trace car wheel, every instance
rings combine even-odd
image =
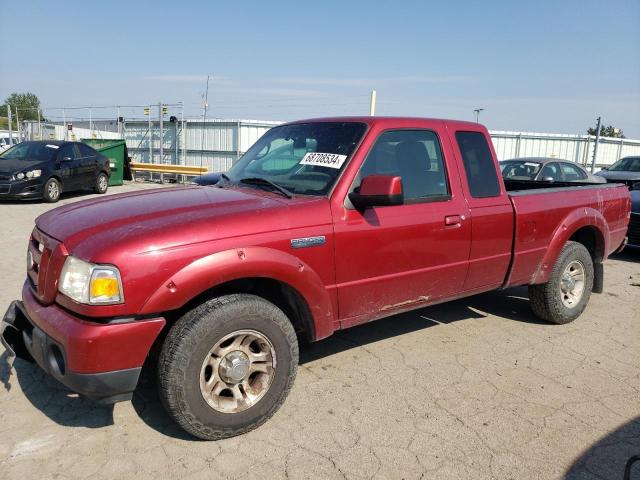
[[[108,176],[103,172],[102,172],[98,174],[94,188],[95,193],[100,194],[105,194],[108,188]]]
[[[293,385],[298,365],[298,343],[292,324],[283,312],[273,304],[257,296],[245,294],[232,294],[211,299],[187,313],[174,324],[163,344],[158,363],[159,387],[160,397],[168,413],[182,428],[195,437],[208,440],[222,439],[247,432],[266,422],[281,406]]]
[[[590,298],[594,280],[594,272],[593,261],[588,250],[580,243],[569,241],[562,250],[555,264],[549,281],[545,284],[529,286],[529,293],[532,309],[535,315],[544,320],[558,324],[566,324],[576,319],[585,309]]]
[[[54,203],[58,201],[60,197],[62,190],[61,184],[58,180],[54,178],[50,178],[44,185],[42,195],[45,202],[50,203]]]

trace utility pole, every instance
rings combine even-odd
[[[17,127],[18,141],[21,141],[21,132],[20,125],[18,108],[16,106],[16,119]]]
[[[162,102],[158,102],[159,122],[159,130],[160,144],[159,149],[160,159],[159,163],[162,164],[164,163],[164,159],[163,154],[164,154],[163,143],[163,119]]]
[[[64,140],[67,140],[67,130],[66,115],[66,111],[63,107],[62,111],[63,113],[63,123],[64,133],[63,131],[64,136]]]
[[[122,125],[120,119],[120,106],[117,106],[117,132],[119,137],[122,137]]]
[[[590,172],[594,173],[596,161],[598,146],[600,137],[601,121],[601,117],[600,115],[597,119],[596,133],[596,137],[594,145],[594,149],[591,167]]]
[[[151,106],[150,104],[147,108],[147,113],[149,121],[148,124],[148,134],[149,154],[149,163],[153,163],[153,140],[152,129],[151,110]]]
[[[38,107],[37,111],[38,115],[38,135],[40,140],[42,140],[42,132],[41,115],[41,111],[39,107]]]
[[[9,140],[9,145],[11,146],[13,145],[12,124],[12,113],[10,105],[9,104],[7,105],[8,119]]]
[[[369,115],[371,116],[375,116],[376,96],[376,90],[372,90],[371,92],[370,103],[370,111]]]
[[[205,94],[202,96],[203,100],[203,122],[201,140],[201,149],[200,168],[202,169],[204,150],[205,131],[207,114],[208,104],[208,97],[209,83],[210,77],[208,74],[207,78]]]
[[[483,108],[477,108],[479,109],[474,109],[473,111],[475,114],[476,123],[479,123],[479,114],[484,110],[486,110]]]

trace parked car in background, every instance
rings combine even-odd
[[[0,154],[0,199],[21,199],[40,198],[51,203],[58,201],[62,192],[90,189],[101,194],[107,191],[110,172],[109,159],[89,146],[79,142],[51,141],[28,141],[17,144]]]
[[[268,420],[283,403],[294,382],[298,365],[298,338],[316,342],[340,330],[391,315],[500,288],[528,285],[533,313],[545,321],[566,325],[582,314],[592,293],[603,292],[604,260],[623,245],[629,221],[629,191],[624,185],[554,183],[502,179],[488,130],[477,123],[430,119],[365,117],[307,120],[280,125],[267,131],[214,186],[184,186],[83,201],[53,209],[37,218],[28,246],[27,270],[21,300],[12,302],[1,324],[2,340],[9,351],[34,362],[72,390],[106,403],[131,398],[144,364],[156,372],[163,405],[176,422],[195,437],[215,440],[247,432]]]
[[[640,182],[640,156],[629,156],[621,159],[612,165],[595,174],[603,178],[608,182],[613,183],[624,183],[631,187],[636,182]]]
[[[628,246],[636,247],[640,248],[640,181],[634,183],[631,193],[631,213],[629,226],[627,236],[628,234]]]
[[[4,151],[8,149],[12,146],[11,143],[11,139],[8,137],[0,137],[0,152]],[[18,139],[14,138],[13,143],[14,145],[18,143]]]
[[[207,173],[194,178],[191,182],[198,185],[214,185],[218,183],[221,178],[221,173]]]
[[[581,166],[571,161],[544,157],[528,157],[526,158],[517,158],[501,161],[499,162],[503,178],[511,180],[523,180],[553,182],[605,183],[607,182],[601,178],[588,172]]]

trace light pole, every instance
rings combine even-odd
[[[475,113],[476,123],[479,123],[479,113],[486,109],[482,108],[477,108],[479,109],[474,109],[473,112]]]

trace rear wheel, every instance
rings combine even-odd
[[[544,320],[558,324],[566,324],[576,319],[583,312],[587,305],[593,288],[594,274],[593,261],[587,249],[582,244],[571,241],[565,245],[555,264],[549,281],[545,284],[529,286],[529,293],[532,309],[535,315]]]
[[[59,181],[54,178],[50,178],[44,185],[42,195],[45,202],[50,203],[54,203],[58,201],[60,197],[62,189]]]
[[[197,307],[180,318],[169,332],[161,351],[158,368],[160,396],[167,411],[182,428],[196,437],[209,440],[225,438],[244,433],[257,427],[269,419],[283,403],[295,379],[298,361],[298,345],[294,329],[285,314],[273,304],[259,297],[246,294],[232,294],[212,299]]]
[[[108,188],[108,176],[103,172],[102,172],[98,174],[94,188],[95,193],[100,194],[105,194]]]

